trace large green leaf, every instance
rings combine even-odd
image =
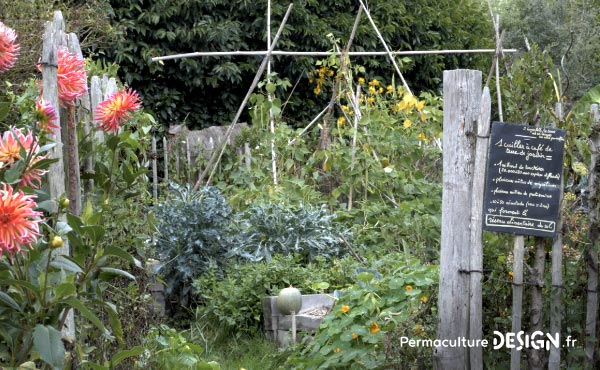
[[[65,303],[78,311],[86,318],[91,322],[107,337],[112,337],[110,333],[106,328],[100,319],[88,308],[78,299],[74,297],[71,297],[64,301]]]
[[[62,369],[64,365],[65,350],[64,345],[61,339],[61,332],[51,326],[45,326],[38,324],[35,328],[33,334],[33,349],[40,354],[40,358],[54,369]]]
[[[109,320],[113,334],[115,335],[120,345],[123,344],[123,331],[121,323],[117,309],[115,305],[109,302],[102,302],[106,308],[109,315]]]
[[[21,308],[14,299],[4,292],[0,291],[0,303],[2,303],[18,311],[21,311]]]
[[[63,255],[59,255],[55,257],[55,259],[49,264],[53,267],[59,269],[76,273],[80,273],[83,272],[82,268],[75,262]]]
[[[136,280],[135,276],[128,272],[117,268],[102,267],[100,270],[101,276],[109,275],[110,276],[115,276],[113,275],[124,277],[134,281]]]
[[[110,245],[104,249],[104,255],[107,256],[114,256],[119,257],[133,264],[137,267],[142,267],[142,265],[140,261],[135,258],[130,254],[124,250],[116,246]]]
[[[574,105],[571,112],[578,113],[584,113],[589,112],[591,104],[600,104],[600,84],[591,89],[578,100]]]
[[[128,358],[133,357],[140,356],[144,351],[144,347],[140,346],[137,346],[130,349],[121,351],[115,354],[112,359],[111,364],[114,368],[116,366],[124,360]]]

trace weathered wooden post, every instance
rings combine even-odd
[[[558,231],[553,239],[552,250],[552,264],[551,268],[552,278],[552,299],[550,309],[550,334],[554,335],[556,334],[560,335],[561,331],[562,305],[563,280],[562,275],[563,257],[563,250],[562,217],[558,216],[557,229]],[[548,362],[548,370],[558,370],[560,366],[561,351],[560,346],[551,346]],[[563,107],[561,103],[557,103],[555,110],[556,115],[561,121],[563,118]],[[559,204],[562,204],[563,182],[561,178],[561,187]],[[556,121],[551,127],[557,127]]]
[[[483,237],[482,212],[484,199],[485,177],[489,143],[491,108],[491,100],[489,88],[485,86],[481,99],[481,105],[477,128],[477,137],[474,167],[474,173],[479,175],[473,177],[473,186],[471,210],[471,241],[470,276],[469,329],[469,338],[475,340],[483,338],[482,328],[483,324],[482,309],[482,281],[483,273]],[[483,350],[482,346],[469,347],[469,361],[471,369],[477,369],[483,367]]]
[[[73,214],[77,215],[81,215],[82,206],[81,181],[80,177],[79,154],[77,127],[77,122],[75,106],[71,105],[64,110],[66,113],[66,127],[67,137],[65,142],[67,147],[68,183],[67,193],[70,200],[70,209]],[[67,44],[69,52],[76,55],[82,59],[83,57],[79,44],[79,40],[75,34],[71,33],[67,37]],[[77,98],[77,105],[81,107],[81,98]],[[87,95],[87,90],[85,95]]]
[[[440,263],[440,279],[438,309],[439,313],[437,339],[455,340],[469,337],[469,315],[471,234],[470,229],[474,165],[475,127],[479,114],[481,102],[481,84],[482,76],[480,71],[466,70],[444,71],[443,78],[444,114],[443,125],[443,172],[442,221]],[[447,370],[469,368],[468,348],[459,346],[440,346],[435,347],[434,356],[436,368]]]
[[[169,178],[169,172],[168,174],[169,163],[168,148],[166,136],[165,138],[164,135],[162,139],[163,145],[164,158],[163,156],[164,171],[163,182],[168,184]]]
[[[61,11],[54,12],[54,17],[52,22],[46,22],[43,40],[43,48],[41,60],[43,91],[43,99],[53,106],[58,116],[60,113],[59,107],[57,74],[58,64],[58,55],[57,50],[62,40],[62,36],[64,32],[64,24]],[[58,158],[57,162],[51,165],[48,177],[49,192],[52,200],[54,200],[52,207],[54,212],[58,212],[58,201],[65,193],[65,172],[63,158],[63,148],[60,128],[52,129],[51,137],[57,145],[52,149],[51,158]],[[75,340],[75,328],[73,312],[71,309],[66,312],[67,317],[62,332],[64,339],[71,342]],[[65,239],[63,246],[53,251],[53,255],[70,255],[70,250],[68,239]],[[63,214],[59,216],[59,221],[66,222],[66,216]]]
[[[158,178],[157,155],[157,144],[156,139],[153,135],[151,143],[152,166],[153,186],[152,184],[153,194],[153,198],[154,204],[157,204],[158,198]]]
[[[598,109],[598,105],[594,104],[591,111],[594,123],[590,137],[591,149],[591,161],[588,182],[588,205],[590,209],[590,227],[588,233],[590,244],[586,249],[585,254],[585,260],[588,266],[587,287],[586,319],[585,330],[586,337],[585,342],[585,354],[586,358],[585,369],[593,369],[599,360],[595,356],[598,340],[596,331],[598,316],[598,276],[599,270],[598,255],[600,248],[600,187],[599,183],[600,179],[600,122]]]

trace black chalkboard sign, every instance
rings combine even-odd
[[[547,237],[555,236],[560,205],[563,163],[564,141],[565,135],[564,130],[551,128],[494,122],[491,130],[489,156],[487,166],[483,216],[484,230]]]

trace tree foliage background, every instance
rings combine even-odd
[[[527,50],[526,39],[529,44],[535,43],[551,57],[554,63],[559,69],[564,94],[574,101],[600,82],[600,70],[598,66],[600,62],[600,1],[596,0],[502,0],[495,3],[495,7],[501,18],[501,25],[507,32],[504,44],[509,47],[516,47],[522,50]],[[558,71],[548,71],[554,74]]]
[[[157,56],[202,51],[266,50],[266,24],[267,0],[252,1],[242,0],[191,0],[117,1],[111,0],[111,4],[114,11],[113,26],[119,28],[123,39],[106,49],[91,49],[118,63],[122,79],[142,93],[146,108],[151,108],[163,123],[179,123],[185,120],[189,127],[202,127],[228,123],[240,104],[261,61],[260,57],[210,57],[170,60],[163,63],[152,62],[151,58]],[[486,8],[479,1],[421,0],[409,2],[397,0],[373,0],[368,2],[372,15],[392,50],[465,49],[489,46],[492,32]],[[349,37],[360,2],[353,0],[303,0],[297,1],[277,46],[277,50],[324,51],[332,49],[331,41],[325,36],[330,33],[343,45]],[[273,70],[297,85],[285,113],[289,121],[296,124],[304,118],[309,118],[324,107],[328,97],[315,97],[309,84],[307,72],[314,69],[315,58],[276,57],[273,61]],[[442,70],[450,68],[472,68],[489,64],[489,56],[465,55],[441,56],[443,55],[416,57],[403,66],[407,79],[416,90],[434,89],[438,87]],[[351,50],[384,50],[364,13]],[[382,76],[390,81],[393,71],[386,57],[357,59],[355,63],[364,64],[371,75],[366,77]],[[290,2],[281,0],[272,0],[272,32],[274,35]]]

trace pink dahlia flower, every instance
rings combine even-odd
[[[16,34],[14,30],[6,26],[0,21],[0,73],[12,68],[19,54],[20,47],[18,43],[16,43]]]
[[[87,92],[87,75],[85,67],[85,61],[77,56],[76,54],[72,54],[65,48],[60,48],[58,51],[58,88],[59,100],[63,106],[68,106],[73,104],[74,100],[78,98]]]
[[[108,132],[116,133],[123,122],[131,117],[131,113],[141,108],[141,102],[138,93],[130,89],[123,89],[125,90],[120,90],[110,96],[99,104],[94,111],[94,119],[99,122],[100,127],[103,131]]]
[[[21,191],[15,192],[11,186],[3,183],[0,192],[0,256],[4,253],[11,255],[23,251],[25,247],[31,248],[31,244],[36,242],[37,238],[40,234],[38,225],[42,220],[42,213],[34,210],[37,206],[34,195],[26,195]]]
[[[33,168],[34,164],[45,158],[45,156],[37,156],[39,149],[38,141],[31,131],[26,134],[23,133],[21,129],[16,128],[12,128],[8,131],[4,132],[0,140],[0,161],[5,166],[10,166],[17,161],[26,159],[21,157],[21,150],[24,150],[26,154],[30,157],[27,167],[23,173],[19,185],[23,185],[38,188],[41,184],[41,177],[48,171],[37,168]]]
[[[52,133],[52,129],[60,129],[60,126],[55,124],[57,120],[57,115],[55,110],[50,103],[46,102],[43,98],[39,98],[36,102],[35,116],[39,129],[48,133]]]

